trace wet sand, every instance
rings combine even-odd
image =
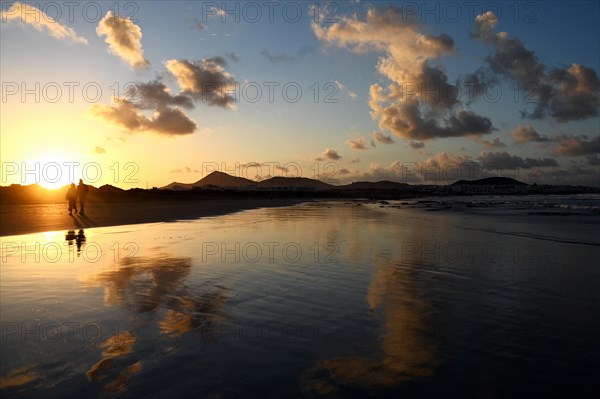
[[[0,213],[0,236],[27,234],[40,232],[120,225],[193,219],[201,217],[221,215],[244,210],[269,207],[287,206],[307,201],[303,200],[285,199],[263,199],[221,199],[174,201],[99,203],[91,203],[86,205],[85,215],[75,214],[69,216],[66,203],[17,205],[13,204],[3,204]]]

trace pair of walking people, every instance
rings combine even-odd
[[[77,204],[77,199],[79,199],[80,209],[79,213],[84,216],[85,212],[84,209],[85,205],[85,201],[89,190],[89,187],[85,184],[84,184],[82,179],[79,180],[79,184],[77,187],[73,182],[67,192],[66,197],[69,203],[69,215],[72,215],[72,212],[78,213]]]

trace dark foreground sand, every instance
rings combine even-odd
[[[0,236],[15,235],[49,231],[91,228],[95,227],[193,219],[206,216],[215,216],[244,210],[267,207],[287,206],[307,201],[306,200],[258,198],[260,199],[222,199],[144,202],[94,203],[86,204],[86,215],[73,214],[69,216],[66,203],[17,205],[11,204],[3,204],[0,210]]]

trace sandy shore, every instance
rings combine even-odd
[[[86,206],[86,215],[75,214],[69,217],[66,203],[18,205],[10,204],[3,204],[0,213],[0,236],[25,234],[48,231],[79,229],[107,226],[157,222],[191,219],[207,216],[220,215],[254,208],[285,206],[296,204],[307,200],[281,199],[211,199],[203,200],[139,202],[101,203],[91,203]]]

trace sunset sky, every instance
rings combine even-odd
[[[260,180],[273,176],[303,176],[341,183],[362,180],[442,184],[463,178],[505,175],[530,183],[600,185],[600,126],[599,117],[600,31],[599,2],[391,2],[365,0],[340,2],[209,2],[177,1],[120,2],[1,2],[1,137],[2,185],[39,183],[46,187],[57,187],[82,178],[96,186],[110,184],[124,188],[162,186],[174,181],[192,183],[216,169],[234,175]]]

